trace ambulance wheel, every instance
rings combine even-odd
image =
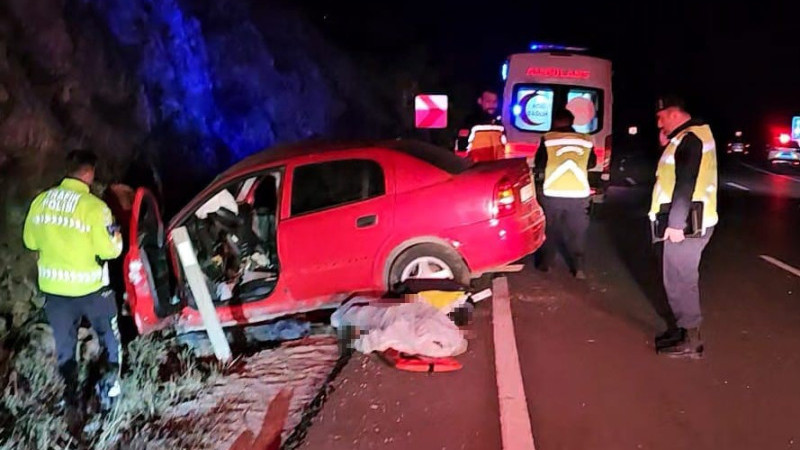
[[[393,289],[405,280],[412,279],[448,279],[469,287],[469,272],[461,256],[454,250],[438,244],[420,244],[407,249],[396,258],[391,268],[389,278],[389,288]]]

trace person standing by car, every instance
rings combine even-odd
[[[504,128],[501,122],[501,118],[498,114],[499,97],[496,91],[488,88],[483,90],[477,100],[478,109],[468,116],[459,129],[455,144],[455,152],[467,152],[479,160],[490,160],[497,159],[498,153],[504,150],[505,142]]]
[[[33,201],[24,224],[23,237],[25,246],[38,254],[38,287],[45,295],[45,314],[53,330],[56,347],[59,370],[66,383],[65,400],[73,407],[77,401],[78,367],[75,354],[78,327],[84,315],[100,337],[108,355],[108,369],[103,381],[102,397],[113,398],[120,394],[119,375],[120,352],[116,320],[117,310],[113,292],[108,286],[108,271],[106,261],[119,257],[123,247],[122,237],[109,208],[104,202],[90,193],[90,187],[95,178],[96,154],[87,150],[75,150],[67,155],[67,175],[59,185],[40,194]]]
[[[667,142],[658,164],[657,177],[653,191],[649,215],[652,222],[666,210],[668,215],[664,236],[663,261],[663,281],[669,304],[675,321],[669,324],[666,332],[656,337],[656,349],[658,353],[676,357],[698,357],[702,355],[704,346],[700,333],[702,319],[699,291],[699,266],[702,254],[712,235],[718,221],[717,204],[717,169],[716,146],[710,127],[687,112],[683,101],[675,97],[664,97],[657,101],[657,125]],[[691,213],[697,210],[698,204],[702,205],[701,228],[698,236],[686,238],[685,232]]]
[[[552,130],[544,135],[535,158],[535,168],[540,178],[544,171],[543,195],[542,204],[546,218],[546,240],[542,248],[539,270],[548,271],[554,260],[559,239],[563,239],[569,252],[575,277],[579,279],[586,279],[584,258],[586,237],[589,224],[588,207],[591,193],[588,177],[588,169],[596,164],[596,159],[591,138],[587,135],[575,132],[573,128],[574,117],[570,111],[562,109],[554,113]]]

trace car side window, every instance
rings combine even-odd
[[[295,168],[292,184],[292,194],[291,215],[294,216],[323,210],[350,203],[361,201],[380,196],[385,194],[385,179],[382,167],[376,162],[371,160],[353,159],[351,160],[342,160],[306,165]]]

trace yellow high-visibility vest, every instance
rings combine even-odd
[[[71,297],[78,297],[97,292],[107,283],[104,267],[98,260],[112,260],[121,254],[123,246],[121,236],[110,229],[114,222],[111,211],[104,202],[90,193],[89,186],[79,180],[66,178],[60,185],[38,195],[32,203],[25,222],[23,234],[24,243],[27,248],[38,253],[38,282],[40,290],[45,293]]]
[[[545,134],[543,138],[547,153],[547,165],[545,169],[545,178],[543,186],[544,196],[566,198],[588,198],[591,194],[588,176],[588,164],[593,147],[592,139],[585,134],[573,132],[550,132]]]
[[[656,176],[656,181],[653,191],[649,216],[653,220],[663,204],[671,203],[676,182],[675,167],[675,153],[682,140],[688,133],[692,133],[701,140],[703,147],[703,152],[696,182],[692,197],[693,202],[700,201],[704,203],[702,225],[703,231],[708,228],[718,223],[717,201],[717,159],[715,142],[710,127],[706,125],[698,125],[687,128],[671,139],[667,145],[659,161]]]
[[[476,125],[471,128],[467,146],[471,158],[476,161],[489,161],[503,158],[507,142],[503,125]]]

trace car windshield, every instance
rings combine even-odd
[[[474,164],[469,161],[456,155],[451,151],[447,149],[422,142],[416,141],[399,140],[385,143],[385,147],[402,152],[433,165],[440,169],[452,174],[459,174],[469,169]]]

